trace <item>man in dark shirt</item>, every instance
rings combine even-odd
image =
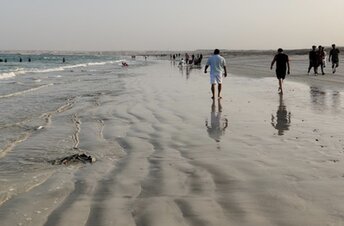
[[[317,74],[318,60],[318,56],[316,50],[316,45],[315,47],[313,44],[312,49],[309,53],[309,61],[308,74],[309,74],[312,67],[314,68],[314,73],[315,77]]]
[[[271,63],[271,65],[270,69],[272,70],[274,64],[276,61],[276,76],[279,81],[279,86],[278,90],[279,94],[283,94],[283,90],[282,85],[284,78],[285,80],[286,73],[290,74],[290,70],[289,59],[288,55],[287,55],[283,53],[283,49],[279,48],[278,50],[278,54],[276,55]]]
[[[334,45],[333,43],[332,48],[329,55],[329,61],[330,63],[332,59],[332,72],[335,73],[336,71],[336,69],[339,65],[339,53],[340,53],[339,49],[336,48],[335,43]]]

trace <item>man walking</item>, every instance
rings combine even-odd
[[[312,67],[314,68],[314,73],[315,77],[317,74],[318,60],[318,56],[316,50],[316,46],[314,45],[313,44],[312,49],[309,53],[309,61],[308,74],[309,74]]]
[[[284,78],[285,80],[286,73],[290,74],[290,70],[289,59],[288,55],[287,55],[283,53],[283,49],[279,48],[278,50],[278,54],[276,55],[271,63],[271,65],[270,69],[272,70],[274,64],[276,61],[276,76],[279,81],[279,86],[278,90],[279,94],[283,95],[283,88],[282,86]]]
[[[214,53],[211,57],[210,56],[205,67],[204,73],[207,73],[207,70],[210,65],[210,79],[212,95],[212,99],[216,98],[215,97],[215,89],[216,83],[218,86],[218,98],[220,99],[222,98],[221,94],[222,86],[222,80],[223,76],[227,77],[226,61],[225,60],[221,55],[220,57],[220,50],[215,48]]]
[[[324,60],[325,56],[324,47],[323,47],[320,45],[319,45],[317,54],[318,60],[318,66],[320,66],[321,71],[322,75],[325,75],[324,70]]]
[[[332,48],[329,55],[329,61],[330,63],[332,59],[332,73],[334,74],[336,71],[336,69],[339,65],[339,53],[340,53],[339,49],[336,48],[335,43],[334,45],[333,43]]]

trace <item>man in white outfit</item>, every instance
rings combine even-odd
[[[227,77],[226,63],[225,59],[221,56],[219,55],[220,53],[219,49],[214,49],[214,54],[210,57],[209,58],[205,67],[204,73],[207,73],[207,70],[210,65],[210,79],[212,95],[212,99],[216,98],[215,97],[215,87],[217,83],[218,85],[218,98],[220,99],[222,98],[221,94],[222,86],[222,80],[223,76]]]

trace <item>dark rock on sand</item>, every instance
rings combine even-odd
[[[85,154],[75,154],[70,156],[69,156],[62,158],[61,158],[54,160],[48,161],[53,165],[66,165],[82,163],[84,164],[88,163],[92,163],[95,162],[95,158],[92,158],[92,157]]]

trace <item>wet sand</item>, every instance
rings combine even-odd
[[[188,225],[192,226],[267,225],[342,225],[344,221],[343,187],[344,181],[343,94],[337,85],[320,81],[312,83],[310,78],[286,79],[284,96],[277,95],[277,81],[270,70],[253,66],[268,64],[265,59],[252,57],[244,64],[237,64],[234,58],[229,68],[230,76],[224,80],[223,100],[211,101],[209,77],[200,70],[182,71],[173,63],[162,61],[152,65],[124,71],[118,96],[101,91],[82,102],[80,98],[68,100],[64,106],[46,115],[45,129],[36,132],[22,142],[18,142],[3,158],[27,151],[31,154],[40,147],[40,142],[48,142],[55,145],[54,155],[59,157],[59,149],[73,148],[95,156],[97,160],[94,164],[71,166],[51,166],[38,160],[30,162],[38,169],[18,175],[1,175],[0,225],[42,225],[46,226],[67,225],[123,225],[151,226]],[[16,161],[26,159],[17,157]]]

